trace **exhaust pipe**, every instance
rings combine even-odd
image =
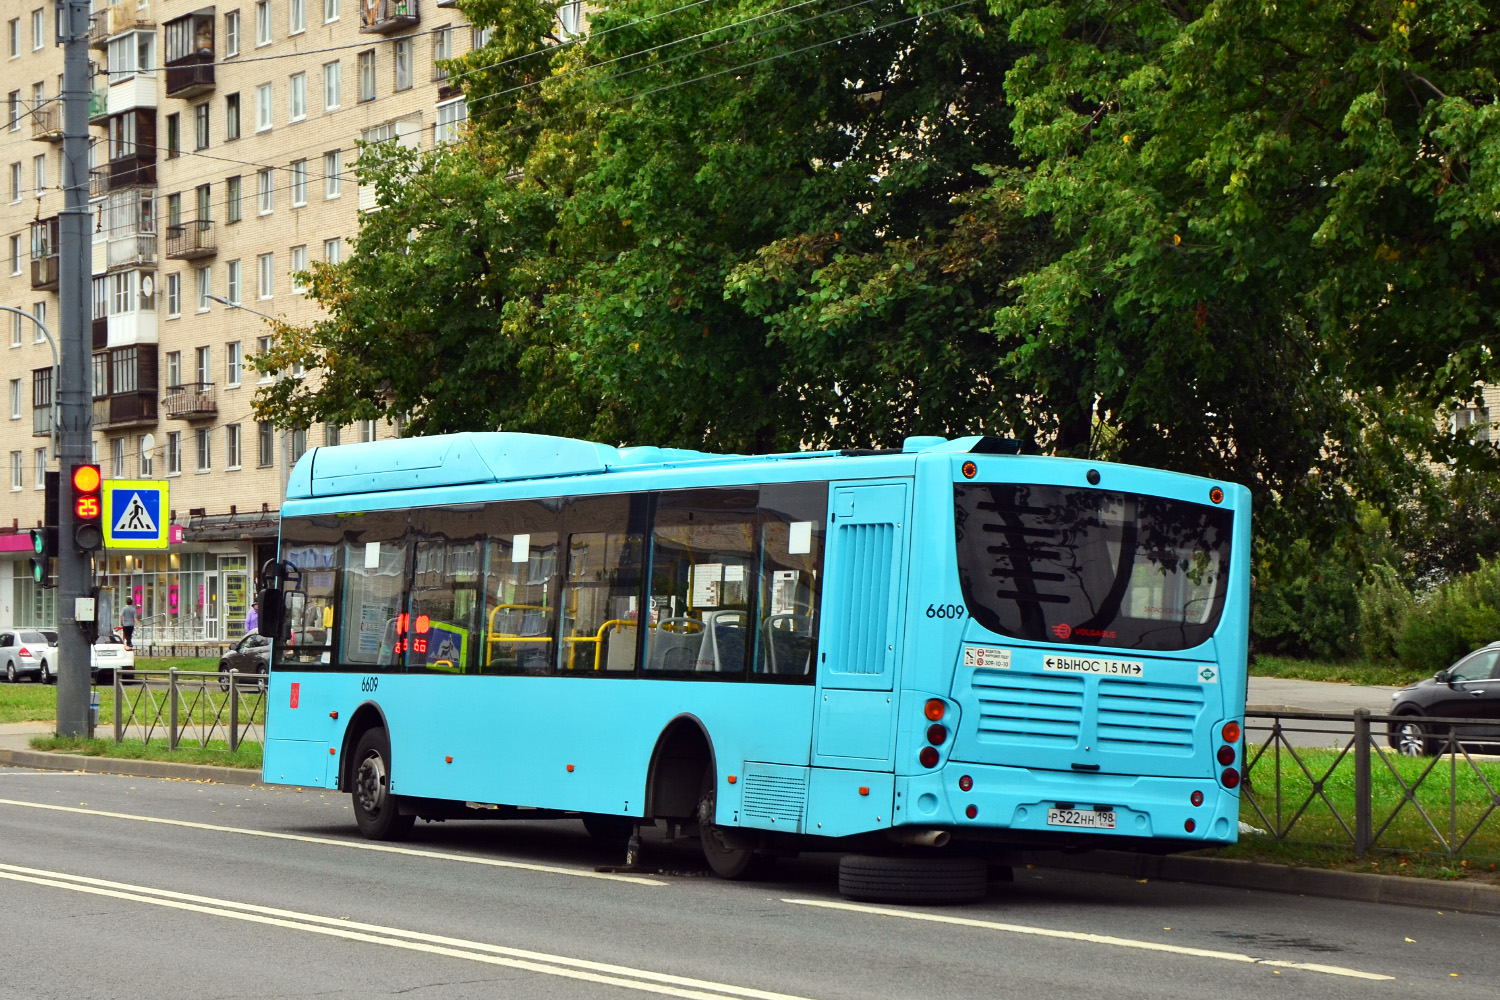
[[[887,836],[893,841],[899,844],[925,847],[940,848],[946,846],[951,839],[951,834],[945,830],[928,830],[901,828],[887,830]]]

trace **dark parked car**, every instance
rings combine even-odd
[[[219,662],[220,686],[223,691],[229,691],[229,673],[232,669],[242,675],[263,675],[267,673],[271,648],[270,639],[255,632],[246,634],[236,645],[226,652]],[[242,678],[237,686],[247,690],[253,685]],[[260,679],[255,684],[255,690],[264,690],[264,680]]]
[[[1474,724],[1457,726],[1455,736],[1465,745],[1500,744],[1500,642],[1496,642],[1466,656],[1433,677],[1397,691],[1392,696],[1391,714],[1401,717],[1389,725],[1390,746],[1407,756],[1433,755],[1443,750],[1449,726],[1424,722],[1423,717],[1478,719]]]

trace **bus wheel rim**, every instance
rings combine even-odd
[[[383,808],[386,796],[386,773],[383,760],[378,753],[371,753],[360,763],[356,778],[356,796],[360,807],[366,814],[377,815]]]

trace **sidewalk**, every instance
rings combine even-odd
[[[0,750],[30,750],[30,738],[38,735],[49,736],[55,733],[56,726],[54,722],[46,721],[25,722],[0,724]]]

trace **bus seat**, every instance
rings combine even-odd
[[[662,619],[649,633],[649,646],[645,669],[652,670],[687,671],[694,669],[694,661],[701,646],[703,635],[703,623],[695,618],[681,616]]]
[[[812,620],[810,616],[788,613],[769,615],[762,624],[767,652],[767,672],[772,674],[793,675],[805,675],[809,673],[812,648]]]
[[[718,672],[735,670],[743,663],[745,646],[744,635],[747,616],[744,611],[727,610],[704,613],[705,629],[695,668],[701,672]]]

